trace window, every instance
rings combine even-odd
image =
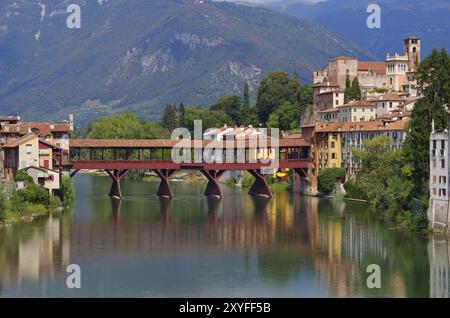
[[[437,180],[436,175],[433,175],[432,179],[434,184],[435,182],[436,184],[436,178]]]
[[[445,168],[445,159],[441,159],[441,168]]]
[[[336,153],[332,153],[332,159],[336,159]]]
[[[31,154],[32,152],[32,145],[31,144],[27,144],[26,147],[26,154]]]
[[[339,94],[337,93],[334,95],[337,97],[339,97]]]
[[[445,149],[445,141],[443,140],[441,140],[441,149]]]
[[[335,148],[335,142],[331,142],[331,148]]]
[[[446,182],[446,176],[440,176],[439,179],[439,183],[445,184]]]
[[[436,149],[436,140],[433,140],[433,149]]]
[[[436,188],[433,188],[432,191],[433,195],[436,195]]]

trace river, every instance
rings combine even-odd
[[[125,197],[121,202],[111,200],[107,195],[110,185],[110,178],[80,175],[74,179],[76,198],[73,209],[35,221],[0,229],[0,297],[449,297],[450,242],[436,236],[426,240],[409,233],[391,228],[375,219],[367,207],[359,203],[339,202],[287,193],[277,193],[271,200],[251,198],[244,190],[224,188],[224,199],[207,199],[202,194],[205,186],[174,182],[175,199],[162,201],[155,194],[159,183],[125,180],[123,188]],[[66,271],[68,264],[78,264],[81,270],[81,289],[69,289],[66,284],[68,275]],[[366,271],[369,264],[380,265],[381,288],[369,289],[366,282],[369,275]]]

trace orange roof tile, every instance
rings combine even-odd
[[[371,62],[359,61],[358,64],[358,71],[371,71],[377,74],[386,74],[386,63],[384,62]]]

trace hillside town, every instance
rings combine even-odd
[[[385,61],[376,62],[360,61],[352,57],[342,56],[331,59],[323,69],[312,74],[312,104],[302,111],[299,125],[300,133],[283,131],[281,140],[295,140],[309,147],[308,151],[312,165],[307,174],[293,174],[293,191],[315,195],[320,194],[318,187],[318,175],[323,169],[340,168],[345,169],[345,177],[348,181],[355,177],[361,167],[361,161],[354,156],[354,149],[363,149],[365,142],[380,136],[385,136],[393,140],[392,149],[400,149],[406,138],[411,112],[420,96],[418,94],[416,75],[421,56],[421,40],[416,37],[409,37],[404,40],[403,54],[387,54]],[[69,157],[69,137],[74,128],[74,119],[72,115],[64,123],[26,122],[15,116],[0,117],[0,177],[5,184],[13,182],[18,171],[25,171],[37,184],[41,185],[52,195],[59,191],[62,169]],[[250,126],[225,126],[203,133],[203,139],[215,141],[249,139],[266,133],[266,129]],[[232,179],[240,184],[244,177],[244,171],[227,171],[222,177],[222,181]],[[431,189],[432,200],[442,200],[448,192],[447,187],[435,188]],[[436,164],[434,158],[432,162],[433,185],[439,180],[439,185],[446,185],[446,177],[436,176]],[[444,208],[438,204],[439,215],[447,221],[448,199]],[[254,153],[254,158],[274,157],[274,153],[270,151]],[[273,172],[275,178],[285,178],[289,172],[289,168]],[[438,223],[433,203],[428,216],[432,224]],[[436,154],[436,141],[433,140],[433,159]],[[447,167],[447,163],[442,163],[440,169]],[[439,141],[446,135],[438,135]],[[440,149],[446,149],[443,141]],[[445,220],[443,227],[448,226]]]

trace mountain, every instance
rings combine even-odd
[[[344,54],[370,59],[369,55],[352,43],[337,36],[316,23],[304,21],[263,8],[244,6],[222,2],[179,0],[102,0],[81,2],[81,29],[66,28],[66,7],[69,2],[61,0],[32,0],[10,1],[0,0],[0,114],[18,114],[27,119],[61,119],[73,112],[79,122],[86,122],[104,114],[130,110],[145,118],[159,118],[161,110],[167,102],[182,102],[186,105],[208,106],[225,94],[241,94],[244,82],[249,81],[253,95],[263,74],[281,68],[291,73],[297,72],[303,81],[310,81],[312,69],[323,66],[329,58]]]
[[[279,10],[302,19],[306,19],[317,22],[341,36],[354,42],[380,59],[384,59],[387,53],[402,53],[402,46],[401,41],[407,36],[418,36],[422,38],[423,55],[428,54],[434,48],[445,48],[450,49],[450,0],[379,0],[375,2],[371,0],[330,0],[313,4],[296,3]],[[377,3],[381,9],[381,17],[382,25],[381,29],[369,29],[365,24],[369,15],[366,11],[368,4]]]

